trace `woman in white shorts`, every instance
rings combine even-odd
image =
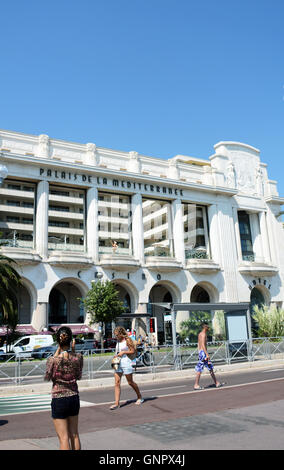
[[[142,397],[138,386],[133,380],[133,372],[132,361],[129,356],[134,353],[134,345],[131,339],[128,335],[126,331],[123,327],[118,327],[114,329],[114,334],[117,339],[116,352],[116,356],[120,357],[121,359],[119,366],[115,372],[115,403],[109,409],[114,410],[120,407],[121,380],[122,375],[124,374],[126,378],[128,383],[133,389],[136,393],[137,397],[135,404],[140,405],[145,401]]]

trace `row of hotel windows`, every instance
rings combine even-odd
[[[68,188],[49,185],[48,231],[48,250],[86,251],[86,204],[85,191],[81,189]],[[23,182],[6,180],[0,191],[0,230],[2,243],[16,247],[34,248],[34,221],[36,184]],[[98,192],[98,219],[99,253],[108,254],[132,255],[132,223],[131,196]],[[174,257],[174,252],[172,228],[172,208],[170,202],[144,197],[142,203],[144,238],[144,250],[145,256],[157,256]],[[210,258],[207,211],[206,206],[182,203],[185,250],[186,258]],[[254,254],[249,214],[243,211],[239,211],[239,226],[243,258],[253,260]]]

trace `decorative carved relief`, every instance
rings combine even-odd
[[[96,165],[98,164],[98,160],[96,150],[96,145],[93,143],[87,143],[86,146],[86,156],[85,161],[87,164]]]
[[[226,180],[227,186],[231,188],[236,188],[236,179],[235,168],[233,162],[230,161],[227,167]]]
[[[49,136],[44,134],[40,134],[42,135],[39,135],[38,152],[38,156],[42,158],[49,158]]]

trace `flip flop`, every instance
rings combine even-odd
[[[144,399],[142,398],[140,399],[139,399],[134,403],[137,405],[141,405],[144,401]]]
[[[197,391],[204,390],[204,387],[200,386],[201,387],[194,387],[194,390]]]
[[[219,388],[223,386],[225,384],[221,383],[218,383],[220,384],[216,385],[216,388]]]
[[[112,410],[115,410],[121,407],[119,406],[121,405],[115,405],[115,404],[109,407],[111,408],[108,409]]]

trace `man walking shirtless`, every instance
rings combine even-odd
[[[221,383],[217,381],[213,369],[213,365],[210,359],[207,349],[207,331],[209,330],[209,326],[205,321],[202,325],[202,330],[198,336],[198,351],[199,355],[198,358],[198,362],[195,368],[196,373],[196,377],[194,386],[194,390],[201,390],[204,388],[199,385],[200,378],[205,366],[209,371],[216,387],[217,388],[221,387]]]

